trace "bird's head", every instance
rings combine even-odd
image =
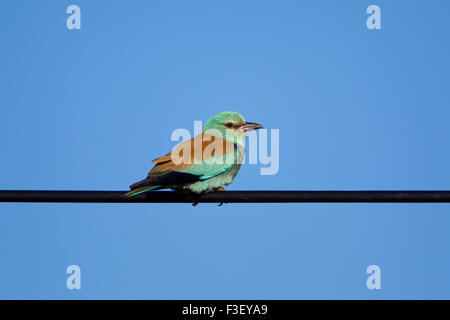
[[[249,131],[255,130],[263,128],[263,126],[259,124],[251,122],[246,122],[241,114],[236,112],[228,111],[226,112],[222,112],[214,116],[207,121],[203,128],[203,131],[210,130],[217,130],[221,133],[224,138],[238,138],[239,140],[243,140]]]

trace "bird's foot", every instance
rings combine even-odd
[[[222,192],[226,190],[222,187],[220,187],[212,189],[212,192]],[[223,202],[222,202],[218,204],[219,207],[223,205],[225,203]]]

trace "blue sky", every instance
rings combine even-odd
[[[193,128],[193,120],[205,120],[223,110],[236,110],[247,119],[280,130],[280,171],[274,176],[259,175],[260,165],[244,165],[229,190],[271,190],[450,189],[449,107],[450,57],[448,13],[450,5],[447,1],[286,1],[197,1],[4,1],[0,14],[0,134],[1,138],[0,189],[126,190],[128,185],[144,177],[151,167],[150,160],[169,151],[174,146],[169,137],[175,128]],[[330,298],[335,299],[450,298],[449,249],[450,204],[230,204],[219,207],[213,204],[113,204],[0,204],[0,298],[224,299],[273,299]],[[82,290],[67,290],[65,269],[72,264],[81,266]],[[80,5],[82,15],[81,30],[66,29],[66,7],[72,4]],[[382,30],[366,29],[366,7],[371,4],[380,5]],[[381,266],[381,290],[366,289],[366,267],[373,264]]]

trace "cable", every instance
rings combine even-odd
[[[387,191],[232,191],[212,192],[200,195],[168,191],[151,191],[128,198],[122,197],[126,191],[55,191],[35,190],[31,191],[17,190],[2,190],[0,194],[0,202],[57,203],[450,203],[450,191],[417,191],[409,190]]]

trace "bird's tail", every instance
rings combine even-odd
[[[148,191],[153,190],[160,188],[161,188],[161,185],[157,184],[155,184],[155,182],[152,177],[148,177],[145,179],[137,182],[131,185],[130,186],[130,191],[123,195],[123,197],[129,197],[137,195]]]
[[[133,190],[131,190],[123,195],[123,197],[131,197],[148,191],[156,189],[160,187],[161,186],[157,185],[155,186],[144,186],[135,188],[134,189],[132,185],[131,188]]]

